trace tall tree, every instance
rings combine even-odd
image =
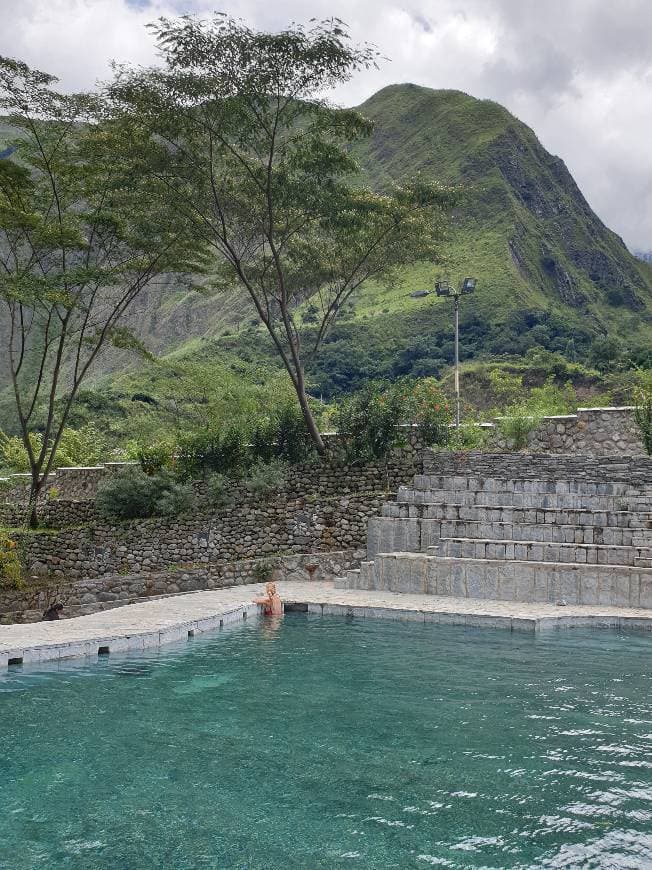
[[[19,429],[28,456],[31,474],[30,525],[37,525],[37,502],[55,462],[57,449],[77,392],[102,348],[111,343],[130,344],[131,338],[119,320],[144,286],[162,272],[182,268],[200,268],[200,263],[190,260],[189,227],[172,214],[159,186],[138,176],[129,165],[116,160],[114,146],[120,134],[114,125],[96,123],[100,104],[90,95],[64,95],[54,90],[55,78],[11,59],[0,57],[0,111],[6,114],[16,136],[0,161],[0,327],[5,337],[1,353],[12,384]],[[38,419],[43,437],[37,442],[29,436]]]
[[[423,181],[379,193],[362,188],[349,144],[371,133],[371,123],[354,111],[334,108],[320,95],[376,61],[374,48],[350,46],[344,25],[338,20],[314,23],[308,30],[296,24],[277,34],[258,32],[221,14],[207,21],[189,17],[162,19],[152,26],[165,66],[146,70],[120,66],[107,90],[130,135],[124,137],[124,159],[132,160],[141,173],[164,185],[178,213],[193,224],[196,238],[205,241],[223,265],[226,280],[244,286],[291,379],[308,429],[319,452],[325,449],[309,404],[305,374],[345,301],[367,280],[386,278],[402,264],[435,259],[451,197],[449,191]],[[309,296],[319,309],[316,326],[303,334],[297,309]]]

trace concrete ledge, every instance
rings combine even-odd
[[[200,633],[216,630],[259,614],[261,608],[251,600],[262,592],[262,584],[184,594],[63,621],[0,627],[0,668],[80,657],[91,657],[150,648],[187,640]],[[286,582],[279,584],[279,591],[289,608],[320,614],[446,625],[459,625],[534,632],[550,629],[582,627],[652,630],[652,614],[639,609],[590,606],[570,606],[562,608],[549,605],[372,591],[335,589],[331,582]]]

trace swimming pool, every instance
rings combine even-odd
[[[643,867],[652,865],[652,636],[644,634],[577,630],[536,636],[503,631],[289,614],[282,622],[252,621],[181,644],[136,654],[11,671],[0,677],[0,867],[7,870],[27,868],[214,868]]]

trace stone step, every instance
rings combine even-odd
[[[437,557],[412,553],[379,554],[373,562],[363,562],[359,574],[355,575],[349,588],[526,602],[538,602],[635,607],[652,609],[652,569],[636,567],[525,561],[507,561]]]
[[[509,491],[523,493],[596,495],[619,496],[646,496],[652,499],[652,487],[635,488],[625,481],[593,482],[582,480],[546,480],[519,478],[486,477],[473,475],[459,476],[424,474],[415,476],[411,488],[415,490],[430,490],[492,492]]]
[[[549,523],[545,524],[456,520],[444,520],[377,517],[369,519],[367,533],[367,554],[370,559],[378,552],[426,552],[430,546],[436,546],[441,538],[465,538],[491,540],[504,540],[576,544],[597,544],[610,546],[639,547],[652,547],[652,529],[641,528],[568,525]]]
[[[529,493],[506,490],[490,492],[470,490],[417,490],[406,487],[399,487],[396,499],[398,503],[411,504],[447,503],[462,505],[475,505],[489,507],[511,507],[555,509],[606,510],[645,510],[650,504],[650,499],[644,496],[585,495],[566,493]]]
[[[446,558],[517,561],[526,561],[652,568],[652,547],[616,546],[607,546],[592,544],[559,543],[516,540],[498,540],[462,538],[441,539],[437,546],[429,548],[429,553]]]
[[[540,508],[527,508],[507,506],[459,505],[446,502],[415,504],[389,502],[382,505],[382,516],[403,519],[425,519],[459,521],[498,522],[573,525],[609,527],[623,527],[652,528],[652,511],[618,511]]]
[[[434,544],[438,538],[463,539],[504,540],[572,544],[581,544],[632,547],[652,547],[652,529],[576,525],[494,522],[459,521],[421,520],[421,539]],[[429,544],[423,544],[421,548],[424,552]]]
[[[416,552],[425,551],[426,547],[434,543],[436,539],[428,537],[426,542],[422,548],[423,525],[424,521],[416,519],[400,519],[384,517],[374,517],[369,519],[367,526],[367,557],[372,560],[377,553],[400,552]]]
[[[357,584],[360,573],[360,569],[349,569],[344,575],[336,576],[333,585],[337,589],[346,589],[357,588]]]

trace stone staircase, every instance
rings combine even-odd
[[[514,601],[603,605],[652,608],[652,460],[636,457],[600,458],[511,454],[478,454],[456,468],[447,455],[427,453],[423,474],[415,476],[412,486],[399,488],[395,501],[383,505],[381,516],[368,521],[367,561],[338,584],[344,587]]]

